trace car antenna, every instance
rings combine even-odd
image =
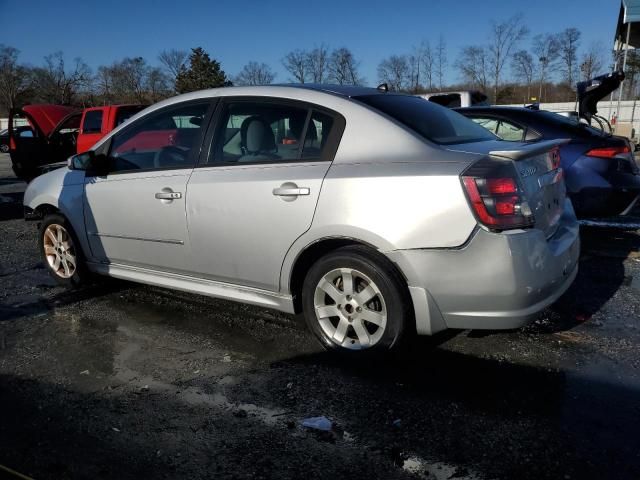
[[[389,88],[387,83],[383,83],[379,85],[378,84],[377,89],[378,91],[387,92],[389,91]]]

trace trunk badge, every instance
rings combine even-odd
[[[537,167],[533,166],[535,167],[531,167],[525,168],[521,170],[520,171],[521,176],[524,178],[534,175],[537,171]]]

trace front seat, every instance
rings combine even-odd
[[[241,135],[241,150],[243,155],[238,160],[238,162],[252,162],[264,160],[278,159],[275,137],[270,126],[262,117],[256,116],[246,118],[241,125],[240,133]]]

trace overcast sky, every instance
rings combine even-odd
[[[142,56],[155,65],[159,51],[171,48],[185,49],[201,46],[222,63],[223,69],[232,77],[250,60],[268,63],[277,73],[276,82],[289,82],[289,75],[283,70],[281,59],[288,51],[298,48],[309,49],[323,43],[331,47],[348,46],[360,62],[361,72],[371,85],[377,82],[376,68],[381,59],[392,54],[410,53],[411,47],[424,39],[435,43],[441,33],[446,39],[449,59],[448,82],[456,82],[460,78],[452,66],[461,47],[470,44],[481,44],[486,41],[491,19],[503,19],[522,12],[531,33],[521,46],[528,47],[530,38],[537,33],[556,32],[568,27],[577,27],[582,33],[582,48],[599,41],[605,48],[611,47],[620,4],[620,0],[481,0],[366,1],[305,0],[300,2],[263,0],[208,1],[130,0],[90,1],[0,0],[0,42],[16,47],[21,51],[21,61],[37,65],[46,54],[59,50],[64,52],[67,58],[81,57],[93,68],[129,56]]]

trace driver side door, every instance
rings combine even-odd
[[[205,130],[211,114],[212,102],[207,99],[176,104],[150,113],[115,134],[110,140],[109,151],[104,161],[106,165],[98,165],[97,172],[88,171],[85,180],[84,214],[86,229],[92,255],[97,260],[104,263],[134,266],[155,270],[178,272],[185,271],[190,245],[186,227],[185,206],[187,192],[186,185],[199,154]]]

